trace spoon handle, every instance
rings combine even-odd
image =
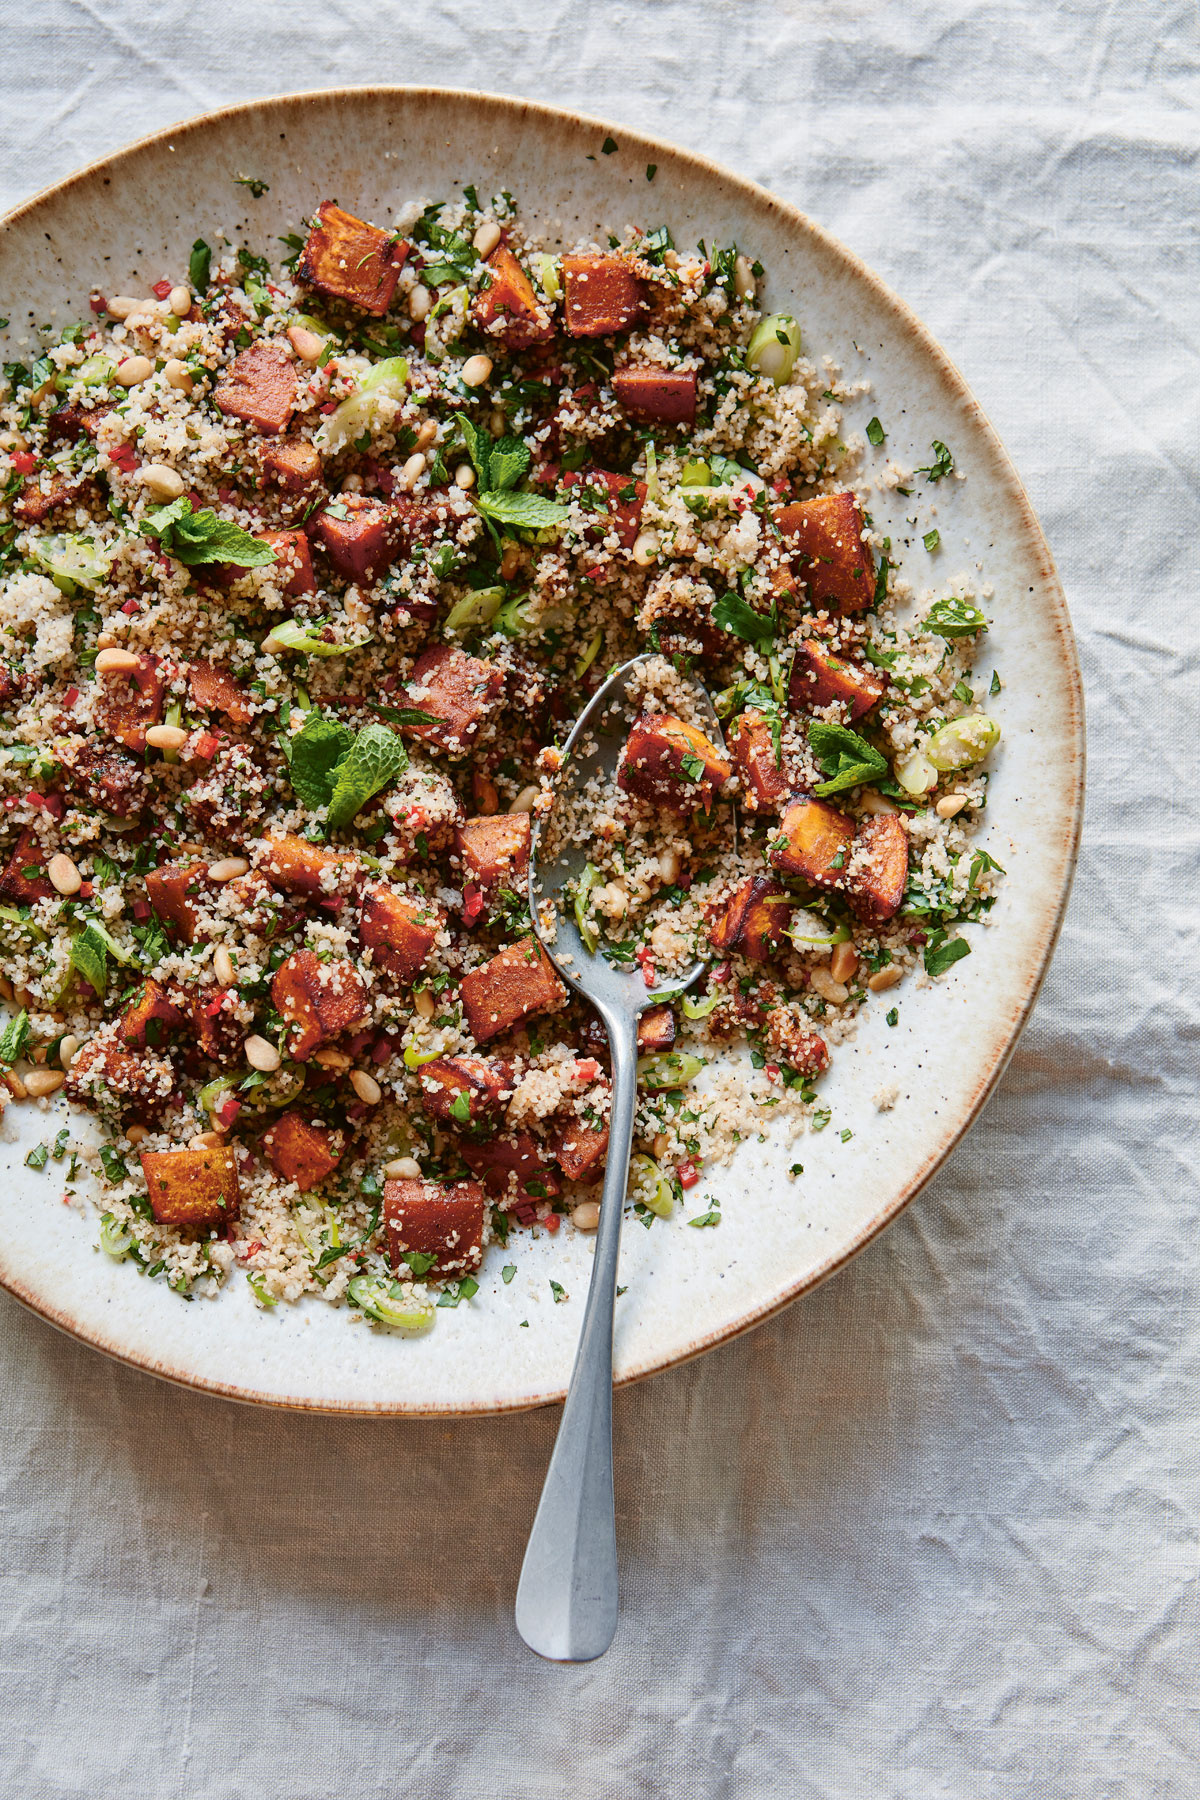
[[[572,1662],[593,1660],[609,1648],[617,1626],[618,1596],[612,1453],[612,1339],[619,1245],[636,1106],[636,1016],[604,1012],[612,1054],[611,1120],[601,1212],[593,1267],[577,1355],[557,1437],[525,1555],[516,1598],[515,1619],[519,1633],[530,1648],[547,1659]]]

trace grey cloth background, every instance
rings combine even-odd
[[[1058,559],[1080,637],[1090,702],[1091,808],[1069,924],[1037,1012],[998,1094],[946,1170],[887,1235],[828,1286],[755,1334],[616,1401],[625,1605],[617,1646],[594,1667],[548,1668],[524,1653],[511,1624],[511,1595],[557,1415],[401,1426],[272,1416],[171,1390],[75,1346],[0,1296],[0,1785],[7,1796],[312,1797],[802,1796],[833,1800],[1131,1800],[1196,1793],[1200,1412],[1196,1082],[1197,668],[1198,418],[1197,179],[1200,42],[1194,8],[1159,0],[912,0],[900,7],[855,0],[440,0],[301,0],[236,8],[171,0],[6,0],[0,88],[4,204],[150,128],[231,100],[336,82],[430,81],[558,100],[707,151],[794,200],[860,252],[921,313],[968,377],[1021,469]]]

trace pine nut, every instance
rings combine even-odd
[[[379,1083],[365,1070],[353,1069],[350,1074],[350,1083],[359,1099],[368,1105],[378,1105],[382,1099],[382,1090]]]
[[[873,992],[881,992],[886,991],[899,984],[904,978],[904,971],[899,965],[891,964],[879,970],[869,977],[867,983],[868,989]]]
[[[219,884],[223,884],[247,873],[249,869],[249,861],[240,857],[230,857],[215,860],[208,865],[208,878]]]
[[[942,797],[936,804],[935,810],[938,816],[944,820],[948,820],[956,816],[967,805],[967,797],[962,794],[952,794]]]
[[[670,1140],[666,1133],[658,1133],[654,1139],[652,1147],[654,1156],[660,1159],[664,1158],[670,1146]]]
[[[27,988],[18,985],[15,989],[15,999],[20,1007],[28,1011],[36,1010],[36,1005]]]
[[[163,372],[169,386],[187,395],[191,394],[194,384],[192,373],[180,358],[170,358],[165,362]]]
[[[401,486],[405,489],[411,489],[423,473],[426,466],[426,458],[419,450],[408,457],[401,470]]]
[[[236,984],[236,969],[231,955],[227,948],[222,945],[215,950],[213,958],[213,971],[221,988],[228,989]]]
[[[126,1138],[129,1143],[136,1146],[145,1140],[149,1135],[149,1129],[144,1125],[135,1123],[127,1127],[125,1133]]]
[[[59,893],[68,896],[78,892],[82,884],[82,877],[77,867],[71,858],[63,852],[58,852],[50,858],[47,867],[47,874],[52,884]]]
[[[674,848],[670,848],[660,854],[658,860],[658,867],[661,878],[667,884],[674,884],[678,879],[682,864],[682,859],[679,851]]]
[[[116,643],[116,635],[111,631],[104,630],[100,632],[97,637],[97,646],[98,650],[102,651],[111,647]]]
[[[292,326],[287,329],[286,335],[300,360],[307,364],[315,364],[319,359],[325,347],[324,340],[308,329],[300,326]]]
[[[494,221],[485,221],[477,228],[472,240],[474,248],[481,259],[486,259],[501,241],[502,233],[500,225]]]
[[[499,573],[502,581],[510,581],[515,576],[520,565],[521,558],[519,545],[507,543],[504,548],[499,567]]]
[[[121,385],[128,388],[142,383],[153,374],[153,365],[148,357],[137,355],[126,359],[119,364],[115,372],[115,380]]]
[[[189,733],[180,727],[162,724],[149,727],[145,732],[147,746],[165,751],[179,751],[188,740]]]
[[[17,432],[6,430],[0,433],[0,450],[10,453],[24,450],[28,448],[28,440]]]
[[[207,1130],[193,1136],[188,1140],[187,1148],[191,1149],[202,1150],[214,1149],[220,1147],[224,1141],[221,1132],[214,1130]]]
[[[434,996],[428,988],[420,988],[414,992],[414,1004],[416,1012],[427,1021],[435,1016],[436,1006]]]
[[[852,943],[844,942],[834,946],[830,960],[829,972],[835,981],[842,983],[848,983],[857,970],[859,961],[857,953]]]
[[[128,296],[113,296],[107,302],[107,312],[111,317],[122,320],[141,310],[146,306],[147,302]]]
[[[539,795],[540,790],[538,786],[533,783],[523,788],[509,806],[509,814],[532,813]]]
[[[418,430],[415,448],[424,451],[436,440],[438,433],[438,427],[436,422],[432,420],[425,420]]]
[[[809,982],[814,991],[829,1004],[841,1005],[848,997],[848,990],[844,983],[834,979],[828,970],[817,968],[810,973]]]
[[[734,270],[734,287],[739,299],[753,299],[756,289],[756,284],[751,263],[744,255],[740,255],[735,259]]]
[[[192,295],[189,287],[178,285],[171,289],[168,298],[169,309],[172,314],[181,319],[186,318],[191,310],[192,304]]]
[[[140,659],[134,652],[121,648],[113,647],[100,650],[95,661],[95,671],[102,676],[115,675],[126,675],[138,669],[140,665]]]
[[[60,1088],[65,1080],[64,1071],[41,1068],[34,1068],[24,1079],[27,1095],[35,1099],[49,1096]]]
[[[860,803],[860,809],[862,813],[872,816],[895,813],[898,809],[893,802],[873,789],[868,788],[863,792]]]
[[[595,1201],[584,1201],[575,1206],[571,1214],[572,1223],[581,1231],[586,1232],[594,1231],[598,1228],[600,1217],[600,1204]]]
[[[181,476],[167,464],[151,463],[142,466],[139,472],[139,480],[158,499],[168,501],[177,498],[184,492],[185,484]]]
[[[411,318],[418,324],[427,318],[433,303],[433,295],[427,287],[418,283],[411,290],[408,296],[408,306]]]
[[[472,466],[468,464],[460,464],[454,472],[454,482],[460,489],[469,490],[475,483],[475,472]]]
[[[8,1070],[0,1074],[0,1079],[15,1099],[22,1100],[28,1098],[28,1092],[22,1079],[16,1074],[15,1070]]]
[[[271,631],[263,638],[260,649],[264,652],[276,655],[280,655],[288,649],[287,645],[283,642]]]
[[[351,1068],[351,1059],[345,1053],[334,1048],[321,1048],[313,1055],[313,1061],[323,1068],[335,1072],[343,1072]]]
[[[392,1179],[420,1179],[422,1173],[420,1165],[415,1158],[406,1156],[393,1159],[384,1165],[384,1175]]]
[[[649,567],[656,559],[659,548],[659,538],[657,532],[648,530],[638,534],[632,549],[633,560],[641,567]]]
[[[481,386],[487,382],[492,372],[493,364],[491,357],[481,354],[476,354],[466,358],[461,371],[461,378],[465,385],[472,388]]]
[[[65,1072],[69,1069],[79,1048],[80,1042],[79,1038],[73,1034],[67,1034],[60,1040],[58,1052],[60,1066]]]
[[[243,1048],[246,1059],[251,1067],[261,1072],[270,1073],[278,1069],[282,1059],[277,1048],[260,1035],[254,1034],[245,1039]]]

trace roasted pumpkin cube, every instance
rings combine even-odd
[[[206,660],[192,663],[188,672],[190,696],[197,709],[203,711],[218,711],[226,715],[235,726],[244,727],[250,723],[252,712],[250,697],[235,680],[229,670]]]
[[[78,803],[87,803],[118,818],[135,818],[144,810],[152,784],[144,762],[124,749],[100,740],[64,743],[60,753],[67,788]]]
[[[628,475],[596,468],[580,471],[569,471],[562,476],[562,484],[564,488],[582,487],[585,509],[593,511],[597,500],[602,501],[606,517],[601,521],[588,527],[587,536],[594,541],[600,541],[611,532],[615,533],[623,549],[632,549],[640,532],[642,513],[646,496],[646,484]]]
[[[257,866],[274,888],[305,898],[320,898],[352,891],[364,873],[363,865],[353,853],[326,849],[294,834],[289,833],[267,838]]]
[[[136,1101],[157,1108],[169,1099],[175,1089],[176,1079],[171,1062],[163,1055],[148,1048],[140,1051],[129,1050],[121,1040],[121,1020],[111,1020],[100,1028],[81,1048],[72,1060],[63,1091],[69,1100],[104,1111],[118,1110],[125,1102]]]
[[[292,1183],[304,1194],[335,1171],[345,1151],[343,1133],[332,1130],[320,1121],[308,1118],[302,1110],[292,1109],[283,1113],[263,1135],[261,1142],[263,1150],[275,1171],[284,1181]]]
[[[556,1197],[561,1191],[561,1185],[547,1157],[529,1133],[517,1132],[480,1143],[463,1138],[458,1146],[465,1161],[490,1193],[503,1201],[521,1203]]]
[[[489,815],[466,820],[454,832],[454,851],[461,860],[465,880],[479,888],[516,887],[524,876],[528,865],[531,838],[531,822],[529,813]]]
[[[762,1023],[766,1041],[782,1063],[795,1070],[804,1077],[812,1079],[819,1075],[828,1067],[829,1055],[825,1040],[812,1030],[809,1016],[799,1007],[780,1005],[769,1008]]]
[[[265,435],[276,435],[285,431],[295,407],[297,395],[296,365],[280,345],[259,341],[241,352],[213,391],[213,401],[224,414],[250,424]]]
[[[834,611],[850,613],[868,609],[874,601],[875,573],[872,552],[863,539],[865,521],[856,499],[849,491],[786,505],[775,512],[774,519],[787,547],[793,573],[797,577],[812,604],[831,605]]]
[[[695,370],[668,370],[652,364],[626,366],[615,370],[612,379],[614,393],[630,417],[643,422],[693,425],[695,421],[697,393],[697,375]]]
[[[485,1196],[478,1182],[467,1180],[444,1184],[418,1178],[389,1180],[384,1183],[383,1217],[392,1265],[399,1271],[409,1258],[435,1258],[431,1264],[423,1260],[417,1265],[420,1270],[444,1277],[467,1274],[479,1268],[481,1262]]]
[[[293,496],[307,494],[321,484],[323,472],[321,454],[314,445],[302,439],[285,439],[265,447],[262,454],[262,467],[267,486],[276,486],[285,493]]]
[[[149,1043],[153,1048],[160,1044],[166,1031],[182,1026],[185,1021],[184,1013],[170,998],[161,984],[148,978],[135,1000],[125,1010],[120,1018],[121,1036],[127,1046],[143,1048]]]
[[[472,305],[472,317],[478,327],[508,350],[521,350],[547,341],[555,335],[551,316],[516,257],[505,245],[500,244],[486,260],[486,269],[491,278],[490,286],[478,293]]]
[[[562,261],[566,331],[573,338],[586,338],[606,336],[629,328],[643,317],[646,306],[645,286],[628,259],[618,255],[593,255],[565,256]]]
[[[99,491],[96,482],[48,469],[27,479],[12,504],[13,516],[23,524],[40,524],[53,513],[99,499]]]
[[[291,597],[314,593],[316,589],[309,539],[303,530],[269,530],[257,534],[258,539],[274,551],[276,559],[273,571],[285,595]]]
[[[514,1085],[513,1069],[508,1063],[465,1054],[437,1058],[419,1067],[418,1084],[422,1105],[432,1117],[464,1129],[495,1124],[500,1118]]]
[[[147,891],[153,908],[161,921],[175,930],[188,944],[195,941],[197,928],[196,899],[203,893],[207,875],[207,865],[202,862],[165,864],[145,875]]]
[[[732,725],[727,734],[730,756],[741,780],[742,800],[748,811],[776,811],[796,786],[792,773],[786,766],[781,748],[777,757],[771,725],[766,715],[749,708]]]
[[[86,409],[74,404],[65,404],[55,409],[46,420],[47,437],[52,442],[79,442],[85,435],[95,442],[104,417],[113,409],[110,404]]]
[[[275,1008],[293,1029],[290,1053],[294,1060],[306,1062],[313,1053],[341,1033],[364,1022],[368,1009],[367,991],[349,960],[322,961],[318,953],[304,948],[288,957],[275,973],[272,983],[272,997]]]
[[[430,716],[426,722],[401,726],[402,731],[452,755],[465,755],[489,711],[499,702],[505,685],[504,671],[487,661],[479,660],[454,647],[439,645],[423,651],[414,667],[407,693],[412,707]]]
[[[785,892],[781,884],[769,876],[758,875],[747,878],[735,892],[712,927],[710,941],[714,949],[723,954],[734,949],[751,961],[766,962],[776,955],[784,942],[794,902]]]
[[[27,830],[21,833],[0,878],[0,897],[22,904],[28,904],[40,899],[52,897],[56,891],[45,873],[47,857],[38,840],[32,832]]]
[[[346,302],[378,317],[388,311],[409,246],[384,230],[360,220],[329,200],[319,206],[297,266],[298,279],[321,293]]]
[[[660,1005],[648,1009],[639,1017],[637,1029],[637,1043],[640,1053],[652,1053],[670,1050],[675,1042],[677,1027],[676,1014],[669,1005]]]
[[[101,729],[137,755],[146,750],[146,732],[149,727],[161,722],[166,684],[158,671],[160,659],[152,654],[144,653],[138,656],[138,666],[126,674],[106,675],[96,710],[97,723]]]
[[[154,1217],[159,1223],[180,1227],[215,1229],[237,1218],[240,1202],[237,1156],[231,1144],[199,1149],[179,1149],[166,1152],[143,1152],[140,1159]]]
[[[364,948],[371,951],[373,963],[401,983],[410,983],[428,959],[444,920],[444,914],[432,903],[420,896],[401,894],[385,883],[373,883],[364,889],[359,916],[359,937]]]
[[[842,658],[810,639],[801,644],[794,657],[789,687],[789,707],[805,711],[823,709],[837,702],[846,708],[849,722],[853,723],[877,705],[887,690],[887,681],[861,665]]]
[[[854,821],[822,800],[799,798],[788,807],[781,818],[779,835],[772,844],[769,859],[772,866],[784,873],[799,877],[814,885],[830,888],[844,888],[846,871],[854,838]]]
[[[698,728],[668,714],[648,714],[635,721],[622,752],[616,780],[624,791],[680,814],[687,814],[697,807],[710,811],[716,795],[732,775],[732,765]]]
[[[851,908],[864,922],[881,923],[892,917],[902,905],[908,878],[908,836],[904,818],[898,814],[878,814],[861,821],[850,858],[846,887]]]
[[[573,1182],[590,1182],[598,1179],[603,1172],[609,1138],[608,1124],[593,1125],[579,1115],[572,1113],[562,1126],[554,1142],[553,1153],[565,1178]]]
[[[531,934],[462,977],[460,996],[471,1034],[477,1043],[483,1043],[510,1030],[530,1018],[558,1010],[566,1002],[567,992],[537,939]]]
[[[401,551],[401,535],[394,508],[374,498],[356,494],[342,494],[314,518],[312,526],[335,570],[351,582],[371,582],[395,562]]]

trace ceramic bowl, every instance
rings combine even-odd
[[[889,453],[910,466],[926,463],[935,437],[949,445],[965,480],[872,502],[875,519],[908,549],[903,568],[920,585],[931,565],[904,514],[936,498],[940,580],[982,573],[995,591],[978,670],[1001,670],[1003,745],[994,757],[983,841],[1008,873],[988,928],[967,928],[973,951],[941,985],[897,989],[898,1025],[875,1002],[821,1087],[832,1123],[797,1142],[753,1139],[688,1196],[687,1217],[720,1199],[720,1228],[626,1224],[616,1334],[616,1380],[625,1383],[689,1358],[760,1322],[831,1275],[894,1219],[945,1159],[984,1105],[1030,1012],[1058,932],[1075,861],[1084,774],[1081,686],[1068,613],[1047,545],[1013,466],[966,384],[916,317],[851,253],[791,206],[703,158],[614,125],[511,99],[440,89],[379,88],[319,92],[233,107],[152,136],[44,191],[0,223],[0,289],[10,316],[5,357],[16,355],[35,325],[64,325],[86,313],[89,290],[137,293],[186,271],[192,240],[220,234],[268,251],[326,196],[381,222],[410,197],[440,198],[473,181],[483,194],[509,189],[526,217],[563,240],[668,223],[678,243],[736,244],[766,265],[765,301],[799,317],[809,351],[834,357],[848,378],[873,384],[848,421],[860,430],[874,413],[887,423]],[[527,1407],[562,1397],[569,1375],[590,1267],[590,1240],[570,1230],[488,1255],[475,1300],[438,1314],[435,1330],[412,1341],[376,1331],[317,1301],[260,1312],[240,1277],[217,1300],[188,1303],[96,1251],[97,1221],[60,1204],[61,1175],[24,1167],[25,1150],[63,1122],[25,1105],[8,1109],[4,1131],[9,1177],[0,1192],[0,1283],[37,1313],[94,1347],[173,1381],[249,1402],[360,1414],[475,1413]],[[270,188],[257,200],[234,177],[249,174]],[[499,1269],[511,1259],[519,1272],[506,1287]],[[891,1090],[896,1104],[880,1111],[874,1098]],[[551,1275],[570,1298],[553,1302]]]

